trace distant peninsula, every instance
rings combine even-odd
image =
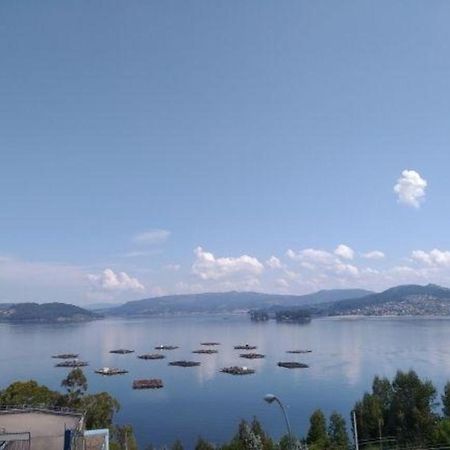
[[[0,322],[21,323],[60,323],[83,322],[89,321],[101,318],[99,314],[74,305],[56,302],[39,304],[30,302],[28,303],[8,303],[0,304]]]

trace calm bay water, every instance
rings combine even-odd
[[[273,437],[279,437],[284,430],[282,418],[275,405],[268,406],[262,399],[266,393],[274,393],[286,402],[293,428],[300,435],[305,432],[311,412],[318,407],[329,413],[335,409],[347,416],[353,404],[370,385],[374,374],[393,376],[397,369],[415,369],[421,376],[431,378],[439,390],[450,377],[450,319],[400,318],[321,319],[304,326],[270,323],[252,324],[247,317],[191,317],[136,320],[106,320],[84,324],[62,325],[18,325],[0,324],[0,384],[2,388],[16,380],[34,379],[56,390],[68,370],[54,368],[53,353],[76,352],[91,365],[85,369],[91,392],[108,391],[120,401],[121,409],[117,417],[118,423],[132,423],[141,446],[151,443],[157,445],[170,444],[178,437],[191,449],[199,435],[216,442],[223,442],[232,436],[240,419],[257,416]],[[165,385],[164,390],[132,391],[131,385],[134,378],[163,378]],[[180,349],[165,352],[166,360],[146,361],[136,359],[136,354],[153,352],[153,347],[161,344],[179,345]],[[241,358],[233,346],[247,342],[259,346],[257,351],[266,354],[266,359],[249,361]],[[244,365],[256,369],[256,374],[240,377],[219,373],[220,368],[232,365]],[[122,376],[102,377],[93,373],[94,369],[103,366],[127,368],[131,373]],[[216,355],[191,354],[205,341],[221,342]],[[310,369],[289,370],[277,367],[277,361],[296,360],[310,364]],[[201,366],[192,368],[168,367],[169,360],[185,359],[201,361]],[[110,355],[109,350],[120,347],[136,349],[136,353],[129,355]],[[314,353],[303,355],[287,355],[286,350],[310,348]]]

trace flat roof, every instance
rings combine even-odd
[[[64,433],[66,429],[77,429],[81,427],[83,423],[83,418],[82,414],[76,413],[41,410],[12,410],[0,411],[0,442],[1,440],[1,433],[20,433],[29,432],[31,436],[31,448],[34,450],[62,450],[64,443]]]

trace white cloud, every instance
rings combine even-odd
[[[397,184],[394,187],[394,191],[398,196],[398,201],[412,207],[419,208],[421,203],[425,200],[425,190],[427,186],[427,181],[421,177],[419,173],[413,170],[403,170],[401,177],[397,180]]]
[[[331,253],[323,250],[308,248],[296,252],[290,249],[286,252],[287,257],[293,260],[308,263],[312,265],[317,264],[326,265],[334,263],[336,261],[336,257]]]
[[[334,254],[344,259],[347,259],[352,260],[354,257],[354,250],[347,246],[343,244],[341,244],[335,249]]]
[[[139,281],[138,279],[130,276],[124,272],[115,273],[112,269],[108,268],[99,274],[88,274],[87,277],[95,289],[107,291],[144,291],[144,286]]]
[[[243,278],[253,282],[263,272],[264,268],[263,264],[256,258],[247,255],[243,255],[238,257],[224,257],[216,258],[214,254],[203,250],[202,247],[197,247],[194,251],[196,258],[192,266],[192,272],[203,280],[220,280],[238,278]]]
[[[275,256],[271,256],[266,262],[266,266],[272,269],[281,269],[283,266],[280,260],[280,259]]]
[[[411,253],[411,258],[417,262],[425,264],[429,266],[442,266],[440,267],[450,266],[450,251],[442,251],[438,249],[434,249],[429,252],[427,252],[420,250],[416,250]]]
[[[133,241],[138,244],[148,245],[152,245],[161,244],[165,242],[170,237],[171,233],[170,231],[162,229],[152,229],[140,233],[134,236]]]
[[[374,251],[370,251],[363,254],[362,255],[364,258],[372,260],[379,260],[385,258],[385,254],[381,251],[377,250],[372,250]]]
[[[339,263],[335,265],[336,271],[337,274],[348,275],[354,277],[358,276],[359,274],[359,270],[355,265]]]

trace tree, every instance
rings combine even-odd
[[[195,450],[215,450],[215,446],[212,445],[212,444],[200,437],[199,437],[195,447]]]
[[[329,424],[328,432],[329,444],[332,449],[341,450],[345,450],[350,447],[348,435],[346,427],[345,419],[341,415],[336,412],[333,412],[330,417]]]
[[[322,411],[319,409],[314,411],[310,418],[310,426],[307,437],[307,442],[312,448],[317,449],[326,449],[328,439],[327,432],[326,419]]]
[[[406,372],[398,371],[392,383],[392,399],[389,411],[388,428],[389,434],[394,434],[401,443],[426,443],[431,440],[434,430],[437,418],[433,411],[433,408],[436,397],[436,390],[430,380],[421,381],[416,372],[412,371]]]
[[[117,425],[112,428],[112,449],[123,450],[138,450],[138,448],[133,429],[131,425],[125,425],[121,426]]]
[[[86,412],[86,428],[90,429],[107,428],[111,426],[113,419],[115,413],[120,409],[120,405],[117,400],[107,393],[105,392],[84,396],[80,401],[80,408]]]
[[[444,390],[444,394],[442,396],[443,410],[444,416],[450,418],[450,381],[448,381],[445,386]]]
[[[51,390],[45,386],[40,385],[34,380],[23,382],[14,382],[4,390],[0,392],[0,405],[28,405],[37,406],[37,405],[50,407],[62,404],[62,397],[60,393]]]
[[[66,388],[68,395],[69,399],[69,403],[74,403],[78,402],[88,389],[87,380],[81,368],[76,368],[69,372],[66,378],[61,381],[61,386]]]
[[[172,443],[171,450],[183,450],[183,446],[181,442],[177,439],[173,444]]]

